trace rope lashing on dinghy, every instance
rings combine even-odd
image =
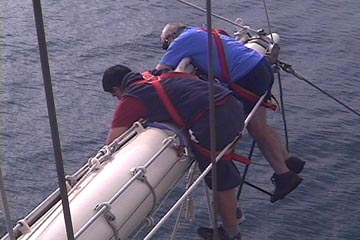
[[[100,154],[99,158],[98,156],[97,156],[88,160],[89,172],[97,170],[101,168],[101,164],[107,160],[110,159],[112,153],[111,152],[109,146],[105,146],[99,151],[98,155]]]
[[[116,240],[120,240],[117,229],[116,230],[116,226],[114,223],[116,216],[110,211],[111,209],[111,204],[107,202],[103,202],[95,207],[95,210],[105,209],[103,213],[103,215],[106,221],[112,230],[113,232],[113,236],[114,236]]]
[[[279,66],[286,72],[291,74],[300,80],[304,81],[313,87],[318,90],[322,93],[335,101],[347,109],[351,112],[355,114],[360,117],[360,113],[356,111],[352,108],[341,101],[324,90],[308,80],[304,77],[295,71],[290,64],[289,64],[279,61]]]
[[[99,150],[95,157],[91,158],[88,159],[88,162],[86,166],[86,169],[82,169],[83,171],[73,174],[75,175],[70,175],[65,177],[67,183],[72,187],[81,182],[85,180],[89,174],[100,169],[101,168],[103,163],[109,160],[112,154],[112,153],[111,149],[109,145],[105,145],[104,147]],[[79,178],[78,174],[79,175],[81,176]],[[69,194],[72,191],[70,190]],[[85,171],[87,172],[82,172]]]
[[[146,185],[149,189],[153,197],[153,201],[152,208],[149,213],[148,216],[151,216],[154,212],[156,208],[157,198],[154,187],[153,187],[147,179],[146,174],[145,176],[146,170],[146,168],[142,166],[141,167],[137,167],[130,170],[130,172],[132,176],[136,176],[136,179],[140,181]],[[137,173],[141,172],[140,173],[140,174]]]
[[[126,143],[132,138],[142,130],[138,130],[143,128],[142,124],[146,124],[147,121],[137,121],[128,129],[120,136],[113,141],[113,142],[108,145],[103,146],[97,153],[94,157],[88,159],[88,164],[86,165],[73,175],[66,176],[66,180],[68,184],[72,187],[76,184],[81,182],[85,180],[88,175],[93,171],[97,170],[102,164],[110,159],[113,153],[114,153],[122,146]]]

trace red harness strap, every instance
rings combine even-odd
[[[230,73],[226,59],[225,51],[222,40],[221,41],[220,34],[226,33],[225,35],[230,36],[223,30],[217,29],[213,29],[212,31],[212,35],[213,35],[217,50],[218,57],[221,69],[222,74],[225,81],[225,82],[230,83],[231,81]],[[204,31],[207,31],[207,29],[205,28],[200,28]]]
[[[246,89],[231,81],[230,71],[227,64],[225,51],[223,43],[219,35],[223,33],[217,29],[216,29],[212,31],[212,33],[217,49],[218,56],[223,77],[224,81],[230,86],[233,91],[239,94],[239,95],[252,102],[256,102],[258,101],[260,97],[252,92]],[[264,101],[260,104],[267,108],[269,108],[273,110],[277,110],[277,105],[270,102],[266,102]],[[202,28],[203,30],[207,31],[206,29]]]
[[[185,122],[173,104],[160,81],[166,80],[167,78],[174,77],[197,77],[194,75],[189,73],[175,72],[171,72],[165,73],[160,76],[155,76],[149,71],[144,71],[146,72],[141,73],[144,79],[136,82],[133,84],[149,83],[153,85],[163,103],[173,119],[178,125],[182,127],[186,127],[186,123]]]
[[[172,117],[176,123],[182,127],[186,127],[186,123],[185,122],[171,101],[160,81],[161,81],[161,78],[160,77],[156,77],[156,80],[152,79],[154,80],[150,83],[153,85],[162,101]]]
[[[258,101],[260,97],[248,90],[234,83],[229,83],[229,86],[237,93],[248,100],[253,102],[257,102]],[[263,106],[267,108],[269,108],[275,111],[276,110],[278,106],[270,101],[266,102],[264,101],[260,104]]]
[[[243,156],[239,155],[234,152],[234,149],[232,149],[230,153],[224,154],[224,156],[220,159],[223,160],[232,160],[243,163],[243,164],[248,165],[252,162],[251,161],[250,159]],[[192,146],[194,146],[199,153],[204,156],[209,158],[211,157],[211,153],[208,149],[203,147],[196,143],[192,142]],[[220,153],[218,152],[220,151],[216,152],[216,155]]]
[[[227,83],[231,83],[231,80],[230,71],[228,67],[228,65],[226,61],[226,58],[224,46],[220,37],[219,33],[215,31],[212,32],[215,42],[217,49],[218,56],[220,64],[223,77],[223,78]]]

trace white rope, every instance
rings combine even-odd
[[[11,224],[11,220],[9,208],[6,196],[6,193],[3,179],[1,167],[0,168],[0,196],[1,194],[0,203],[0,210],[3,209],[4,213],[5,220],[8,233],[10,240],[15,240],[15,238],[13,230]]]

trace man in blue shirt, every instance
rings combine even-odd
[[[274,79],[270,64],[266,57],[247,47],[234,38],[222,33],[213,31],[213,36],[215,54],[213,71],[216,78],[227,85],[244,104],[245,113],[248,114],[254,106],[259,96],[266,94],[265,101],[258,109],[253,116],[247,127],[248,132],[255,140],[259,148],[275,172],[272,178],[275,185],[275,189],[270,201],[273,202],[283,198],[297,187],[301,183],[302,179],[298,174],[302,171],[305,162],[300,159],[290,155],[276,130],[267,124],[266,115],[266,108],[271,97],[271,89]],[[206,29],[199,27],[189,27],[181,23],[169,23],[164,28],[161,34],[161,41],[163,49],[167,50],[157,66],[156,69],[163,69],[167,68],[174,69],[183,58],[190,58],[192,65],[203,73],[208,73],[208,33]]]

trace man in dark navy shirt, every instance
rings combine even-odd
[[[104,71],[103,80],[103,89],[119,99],[119,103],[116,109],[107,140],[108,144],[119,136],[135,122],[141,118],[151,121],[175,123],[186,130],[191,130],[192,136],[195,140],[193,149],[195,157],[202,172],[211,162],[211,158],[198,149],[210,149],[210,137],[209,98],[208,83],[191,74],[176,72],[166,72],[160,74],[156,72],[134,73],[128,67],[121,65],[116,65]],[[216,165],[217,175],[217,191],[219,210],[223,225],[222,232],[224,239],[241,239],[236,213],[238,204],[234,189],[241,183],[241,176],[233,161],[221,159]],[[220,151],[234,140],[241,132],[244,126],[244,112],[242,103],[235,98],[229,90],[219,84],[214,86],[215,115],[216,151]],[[211,172],[205,178],[208,187],[212,188]]]

